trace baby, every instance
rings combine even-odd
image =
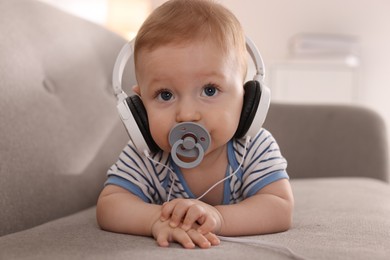
[[[240,121],[245,93],[244,82],[247,70],[247,53],[244,34],[241,25],[232,13],[219,4],[206,0],[171,0],[156,9],[143,24],[135,40],[134,56],[137,84],[134,88],[145,108],[151,136],[160,150],[147,157],[138,151],[131,142],[125,147],[118,160],[108,171],[108,178],[97,203],[97,220],[102,229],[115,232],[154,237],[160,246],[168,246],[170,242],[176,242],[187,248],[206,248],[221,243],[217,235],[230,236],[252,235],[285,231],[291,226],[294,201],[286,170],[287,164],[271,134],[266,129],[260,129],[256,136],[242,138],[236,134]],[[211,141],[201,161],[194,167],[185,167],[172,158],[169,136],[172,128],[183,122],[195,123],[208,131]],[[178,155],[179,160],[185,164],[193,159]],[[223,183],[210,190],[213,185],[225,178]]]

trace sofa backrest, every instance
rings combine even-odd
[[[6,1],[0,0],[0,236],[28,228],[75,212],[95,204],[110,165],[114,163],[128,139],[117,113],[111,83],[113,66],[117,55],[125,40],[101,27],[70,15],[37,1],[29,0]],[[272,104],[265,125],[276,138],[288,163],[288,172],[292,178],[344,176],[361,176],[388,180],[386,135],[383,122],[376,114],[366,109],[349,107],[289,105],[285,104]],[[130,88],[135,81],[128,67],[124,74],[125,91],[130,94]]]
[[[342,105],[306,105],[273,103],[265,123],[265,128],[269,129],[276,139],[281,149],[283,155],[288,159],[288,172],[291,178],[348,177],[368,177],[389,182],[389,159],[387,133],[383,118],[370,109],[362,107]]]
[[[107,169],[115,160],[126,143],[128,138],[119,120],[115,106],[116,102],[111,85],[112,69],[117,55],[125,40],[97,25],[72,16],[40,2],[31,0],[4,1],[0,0],[0,174],[0,236],[9,233],[28,228],[77,211],[95,204],[105,178]]]

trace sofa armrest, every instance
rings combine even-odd
[[[283,154],[287,158],[289,175],[293,178],[324,177],[357,176],[375,178],[389,182],[388,167],[388,148],[385,123],[378,114],[369,109],[355,106],[331,105],[307,105],[272,103],[271,107],[264,127],[271,131],[278,142]]]

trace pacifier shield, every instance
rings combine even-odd
[[[191,122],[184,122],[178,124],[172,128],[169,134],[169,142],[172,147],[171,152],[172,158],[176,164],[184,168],[192,168],[196,166],[200,163],[203,158],[205,152],[208,148],[211,142],[211,138],[208,132],[204,127],[199,124]],[[189,158],[196,158],[189,163],[184,162],[179,159],[177,155]]]

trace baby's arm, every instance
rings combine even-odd
[[[294,200],[288,180],[283,179],[267,185],[256,194],[237,204],[217,206],[213,207],[202,202],[194,200],[174,200],[164,205],[162,211],[162,220],[170,218],[170,225],[177,227],[181,221],[181,227],[186,231],[193,223],[200,224],[199,232],[206,234],[210,232],[226,236],[252,235],[278,232],[287,230],[291,225]]]
[[[281,179],[264,187],[253,196],[248,198],[237,204],[216,206],[216,207],[223,217],[223,220],[220,234],[226,236],[251,235],[271,233],[286,231],[291,227],[294,202],[290,184],[287,179]]]
[[[161,210],[161,206],[153,204],[146,203],[139,198],[123,188],[113,185],[109,185],[104,188],[99,197],[97,205],[97,220],[100,227],[105,230],[120,233],[126,233],[135,235],[152,236],[156,239],[157,243],[161,246],[168,246],[170,242],[176,241],[186,248],[192,248],[196,245],[202,248],[207,248],[220,242],[214,234],[203,235],[193,229],[185,231],[180,228],[173,228],[169,225],[169,221],[160,221]]]

